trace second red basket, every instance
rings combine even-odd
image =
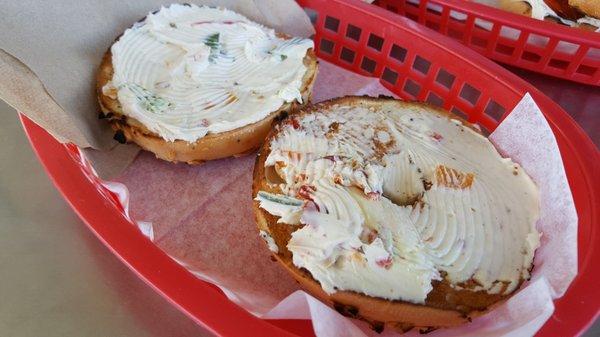
[[[534,19],[464,0],[376,0],[373,4],[409,18],[438,32],[457,40],[487,57],[499,62],[552,76],[590,85],[600,86],[600,33],[592,32]]]

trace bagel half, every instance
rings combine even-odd
[[[591,20],[600,18],[600,3],[593,0],[552,0],[547,2],[550,8],[555,11],[560,18],[549,15],[545,16],[543,20],[547,21],[562,24],[561,20],[565,20],[573,27],[591,31],[597,31],[600,27],[595,24],[584,22],[578,23],[577,19],[588,16]],[[499,0],[499,5],[501,9],[517,14],[532,17],[532,7],[527,1],[507,0]],[[533,0],[543,2],[545,0]]]
[[[292,124],[306,116],[340,106],[359,106],[377,110],[385,105],[389,109],[410,109],[414,107],[425,108],[431,113],[445,119],[461,120],[463,126],[479,131],[467,122],[448,112],[422,103],[403,102],[388,98],[354,97],[343,97],[303,108],[299,113],[280,122],[270,133],[259,152],[254,166],[253,185],[254,211],[257,224],[262,236],[268,243],[274,257],[300,284],[308,292],[347,317],[355,318],[368,322],[374,330],[380,332],[385,326],[403,332],[416,328],[421,332],[428,332],[438,328],[457,326],[485,313],[507,299],[511,294],[499,294],[471,290],[469,285],[478,283],[473,278],[462,284],[462,288],[457,287],[445,278],[432,281],[432,289],[428,294],[424,303],[417,304],[409,301],[393,300],[370,296],[355,291],[339,290],[328,294],[307,269],[297,267],[293,261],[293,253],[287,248],[293,233],[305,226],[300,224],[290,224],[278,222],[280,217],[271,214],[261,207],[257,197],[260,191],[276,194],[283,193],[280,184],[282,180],[274,170],[265,168],[265,161],[271,151],[271,143],[279,134],[285,125]],[[518,286],[525,280],[519,279]]]
[[[596,0],[568,0],[568,4],[573,7],[577,9],[583,13],[592,17],[600,18],[600,2]]]
[[[312,88],[316,77],[318,62],[313,49],[308,50],[302,62],[306,68],[300,89],[303,104],[293,101],[282,104],[277,110],[272,112],[260,121],[231,130],[217,133],[209,133],[193,142],[181,140],[168,141],[155,132],[149,130],[145,125],[135,118],[126,115],[123,110],[115,92],[108,94],[103,88],[112,80],[114,72],[111,50],[109,49],[104,55],[96,77],[96,91],[101,111],[100,118],[106,119],[115,131],[115,139],[121,143],[132,142],[137,144],[142,148],[155,154],[157,158],[172,162],[184,162],[190,164],[197,164],[210,160],[247,154],[257,149],[268,133],[274,120],[285,116],[311,100]],[[288,40],[292,37],[277,32],[277,37]]]

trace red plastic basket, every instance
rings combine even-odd
[[[300,0],[300,4],[315,15],[317,55],[323,59],[359,73],[379,77],[384,85],[403,98],[425,100],[464,115],[471,121],[479,123],[488,130],[493,130],[506,112],[511,110],[525,93],[529,92],[538,103],[554,132],[565,163],[565,167],[579,216],[579,274],[564,297],[555,302],[556,311],[540,332],[540,336],[573,336],[583,331],[598,314],[600,306],[600,288],[596,285],[599,272],[591,263],[600,259],[600,232],[596,226],[599,216],[600,186],[596,178],[600,172],[598,151],[587,136],[564,111],[530,85],[497,65],[455,42],[432,31],[420,29],[409,20],[382,9],[353,0]],[[256,335],[264,336],[313,335],[310,322],[305,320],[260,320],[231,302],[214,286],[198,279],[170,258],[142,234],[125,216],[116,198],[102,186],[74,146],[60,144],[41,128],[23,116],[22,121],[31,143],[54,183],[74,209],[90,228],[116,255],[153,288],[197,322],[216,334],[223,336]]]
[[[376,0],[373,4],[404,16],[458,41],[489,58],[502,63],[561,78],[581,83],[600,86],[600,33],[591,32],[572,28],[515,14],[484,5],[463,0]]]

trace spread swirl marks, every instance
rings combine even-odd
[[[424,107],[394,103],[363,103],[353,106],[334,105],[323,109],[322,113],[305,114],[280,127],[278,134],[272,139],[265,166],[274,168],[283,181],[278,186],[285,196],[294,199],[303,206],[274,205],[260,195],[256,198],[267,212],[293,220],[288,222],[305,225],[293,233],[287,247],[292,252],[294,266],[307,269],[328,294],[340,290],[350,290],[381,298],[423,303],[432,288],[432,281],[444,278],[455,287],[504,294],[514,291],[522,280],[528,278],[535,250],[539,245],[539,234],[535,227],[539,214],[539,199],[537,187],[519,165],[501,156],[488,140],[460,122],[429,111]]]
[[[251,21],[240,14],[224,9],[174,4],[147,16],[145,20],[128,29],[111,48],[114,73],[112,80],[103,88],[104,92],[116,92],[124,114],[138,120],[149,129],[168,141],[181,140],[193,142],[209,133],[218,133],[228,131],[260,121],[286,103],[294,101],[302,102],[301,90],[303,77],[307,70],[304,64],[304,58],[308,49],[313,48],[313,41],[306,39],[294,38],[286,39],[278,37],[273,30]]]

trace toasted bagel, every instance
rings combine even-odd
[[[578,23],[574,21],[578,18],[586,15],[595,18],[599,18],[600,9],[600,5],[593,0],[569,0],[568,2],[565,0],[562,2],[553,2],[554,8],[550,7],[558,14],[565,14],[560,18],[573,21],[573,27],[590,31],[595,31],[600,28],[595,25],[584,23]],[[529,17],[532,17],[532,7],[527,1],[504,0],[500,0],[499,3],[500,8],[507,11]],[[551,16],[545,16],[544,21],[562,24],[558,18]]]
[[[284,102],[277,110],[273,111],[260,121],[231,130],[215,133],[209,133],[193,142],[179,139],[168,141],[155,132],[152,131],[137,119],[127,115],[124,111],[115,93],[107,94],[103,89],[113,78],[114,71],[112,54],[110,48],[105,54],[100,65],[96,79],[96,90],[101,111],[101,118],[106,118],[115,131],[115,139],[121,143],[134,142],[142,148],[155,154],[158,158],[173,162],[183,162],[191,164],[197,164],[209,160],[242,155],[256,150],[260,145],[269,131],[273,120],[294,112],[296,108],[310,101],[313,87],[317,72],[318,61],[313,50],[309,49],[303,59],[303,63],[306,68],[300,89],[303,104],[296,101]],[[290,39],[291,37],[281,33],[276,33],[280,39]]]
[[[485,313],[507,299],[511,294],[492,293],[480,290],[472,290],[477,281],[473,279],[468,280],[457,287],[446,278],[432,281],[432,289],[428,294],[424,303],[418,304],[401,300],[392,300],[366,295],[357,291],[338,290],[329,294],[307,269],[297,267],[293,261],[293,254],[288,248],[288,244],[292,238],[292,234],[304,226],[299,224],[290,224],[278,222],[281,218],[266,211],[256,199],[260,191],[276,194],[282,193],[278,174],[265,169],[265,162],[271,151],[271,141],[279,135],[283,126],[291,124],[307,115],[324,111],[336,106],[361,106],[377,109],[386,104],[389,109],[390,103],[399,109],[411,109],[411,107],[425,107],[428,111],[445,119],[460,120],[464,125],[479,133],[471,124],[444,110],[421,103],[403,102],[386,98],[354,97],[343,97],[303,108],[299,113],[280,122],[271,132],[259,151],[254,168],[253,183],[254,211],[258,229],[272,238],[271,244],[275,244],[278,249],[272,250],[273,255],[301,285],[307,291],[345,316],[360,319],[369,323],[375,331],[382,331],[384,326],[404,332],[414,328],[424,332],[443,327],[457,326]],[[451,188],[469,188],[473,181],[473,175],[464,175],[445,167],[438,167],[435,173],[439,184]],[[521,279],[518,282],[519,286],[525,279]]]
[[[573,7],[577,9],[583,13],[591,17],[600,18],[600,2],[596,0],[568,0],[568,4]]]

